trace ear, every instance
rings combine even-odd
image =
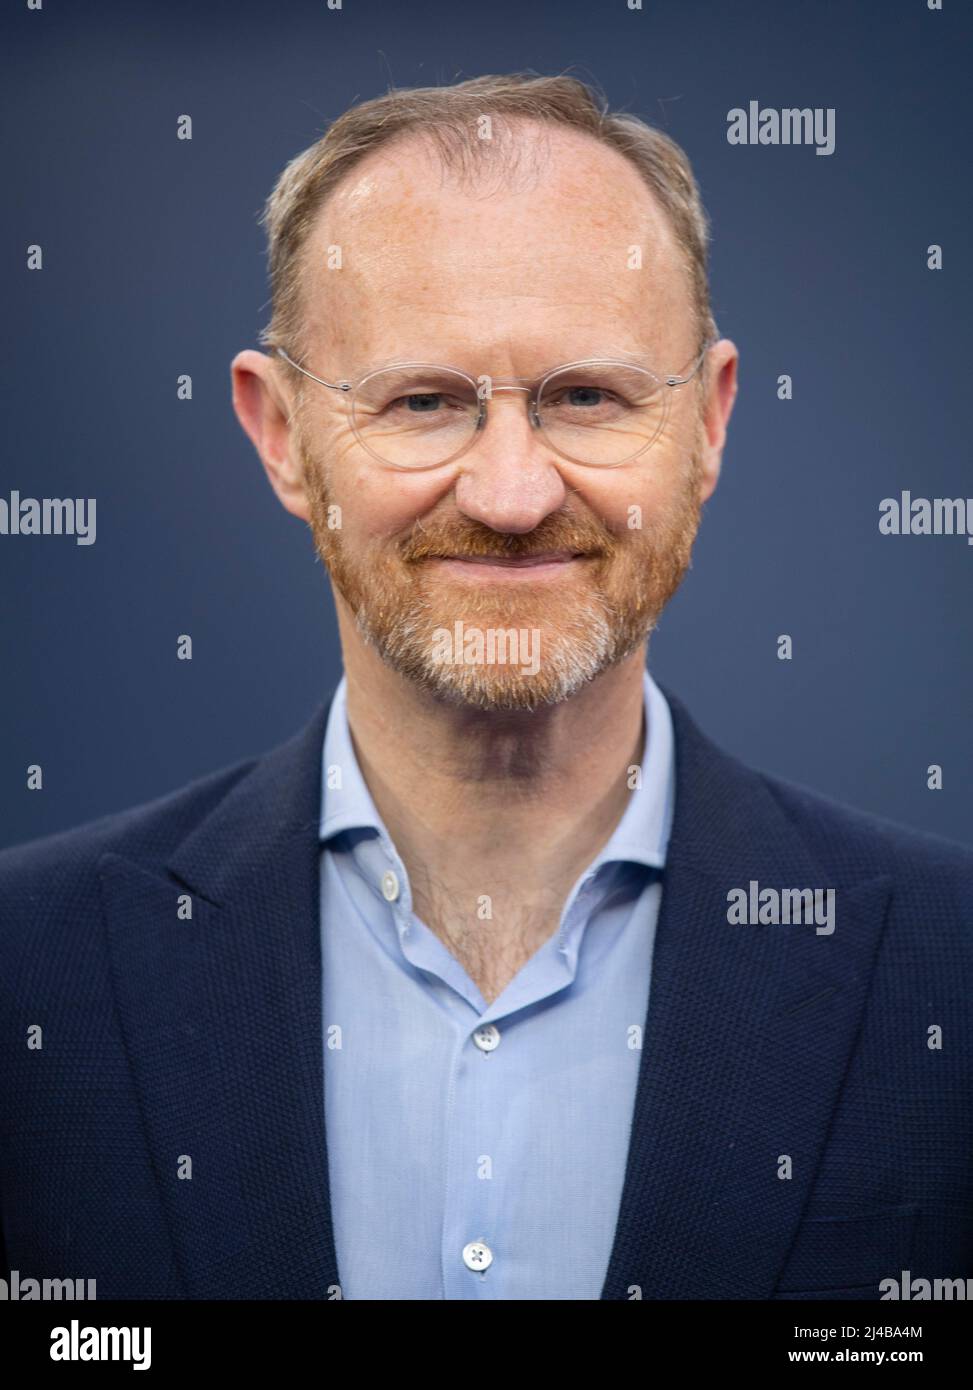
[[[702,457],[699,498],[700,503],[706,502],[715,490],[719,478],[727,428],[738,389],[737,370],[739,355],[736,347],[729,339],[722,339],[710,349],[707,361],[706,392],[701,414]]]
[[[272,487],[285,509],[308,523],[310,516],[300,460],[293,397],[275,358],[249,348],[237,354],[231,365],[232,397],[234,410],[241,425],[256,449]]]

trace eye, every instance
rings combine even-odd
[[[470,409],[469,403],[462,401],[451,393],[438,391],[415,391],[393,397],[380,407],[382,413],[395,415],[406,413],[413,416],[420,415],[440,415],[459,411],[464,412]]]
[[[617,399],[613,394],[601,386],[591,385],[576,385],[565,388],[559,395],[560,401],[573,407],[586,408],[597,407],[604,404],[610,399]]]
[[[399,398],[392,402],[393,407],[405,403],[408,410],[417,413],[433,413],[444,399],[442,393],[425,392],[423,393],[415,393]]]
[[[578,423],[606,423],[621,416],[631,408],[631,403],[624,393],[601,382],[581,380],[573,383],[551,383],[543,394],[540,403],[541,413],[557,419],[574,420]]]

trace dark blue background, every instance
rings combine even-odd
[[[351,103],[395,85],[433,84],[488,72],[573,70],[602,84],[611,102],[661,125],[688,150],[713,222],[712,294],[719,328],[741,348],[741,385],[718,492],[707,508],[692,570],[652,643],[652,670],[681,694],[707,733],[751,763],[882,815],[973,844],[970,603],[973,550],[960,538],[880,536],[877,504],[905,488],[926,497],[970,496],[970,70],[973,6],[953,0],[932,14],[923,0],[647,0],[641,13],[621,1],[349,1],[336,13],[319,0],[47,1],[39,13],[10,0],[0,21],[3,61],[4,442],[0,496],[97,497],[97,543],[86,548],[65,537],[0,537],[3,690],[0,732],[0,845],[26,839],[147,799],[290,736],[338,676],[338,648],[327,584],[306,529],[280,509],[231,410],[229,361],[269,317],[259,209],[281,167]],[[753,99],[768,107],[836,107],[836,153],[823,158],[808,147],[730,147],[725,114]],[[44,791],[26,791],[27,763],[44,765]],[[926,246],[944,245],[945,270],[926,270]],[[44,271],[26,271],[26,246],[43,245]],[[178,634],[193,635],[193,662],[175,660]],[[927,791],[925,768],[944,765],[945,789]],[[777,401],[776,378],[794,376],[794,401]],[[776,637],[793,635],[794,661],[777,660]],[[193,375],[193,402],[176,400],[179,374]],[[193,116],[193,141],[175,139],[180,114]]]

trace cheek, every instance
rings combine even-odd
[[[342,505],[345,532],[363,546],[378,544],[400,536],[433,511],[455,483],[455,473],[439,470],[422,473],[404,473],[361,462],[358,457],[352,462],[349,456],[347,468],[337,468],[332,475],[335,500]]]
[[[656,467],[623,467],[613,470],[574,488],[579,501],[596,516],[615,534],[642,529],[642,519],[647,519],[669,508],[675,495],[680,489],[680,476],[668,468],[663,471],[656,460]]]
[[[602,517],[606,525],[615,530],[641,529],[650,525],[653,517],[661,519],[680,513],[686,502],[694,471],[694,457],[699,451],[698,431],[688,413],[684,419],[677,411],[672,411],[665,427],[643,459],[597,474],[592,478],[572,479],[580,498]]]

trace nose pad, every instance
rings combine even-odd
[[[486,402],[481,399],[479,412],[474,427],[474,433],[478,434],[486,428],[488,415]],[[536,402],[532,401],[528,404],[527,416],[532,429],[541,430],[541,420],[537,409]]]

